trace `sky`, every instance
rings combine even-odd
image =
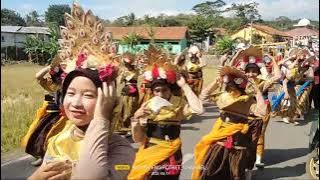
[[[192,7],[195,5],[207,0],[76,0],[76,2],[80,3],[85,10],[90,9],[97,15],[102,18],[112,20],[122,16],[127,15],[132,12],[138,17],[141,17],[145,15],[156,16],[162,13],[169,15],[175,15],[181,13],[192,13]],[[264,20],[273,20],[280,16],[286,16],[295,20],[305,18],[319,21],[319,0],[253,0],[258,3],[259,3],[258,10]],[[57,0],[53,1],[47,0],[1,0],[1,7],[15,10],[23,16],[32,11],[35,10],[40,14],[44,14],[49,5],[58,4],[68,4],[70,5],[75,1],[71,0]],[[253,1],[243,0],[223,0],[227,3],[226,7],[230,6],[233,3],[240,3]]]

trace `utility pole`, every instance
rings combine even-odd
[[[251,46],[252,42],[252,21],[251,19],[250,30],[250,41],[249,45]]]

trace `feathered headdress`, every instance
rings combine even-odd
[[[60,27],[60,31],[62,39],[59,39],[60,50],[58,51],[58,55],[52,63],[55,64],[60,64],[60,65],[66,74],[78,68],[89,68],[98,70],[101,81],[111,81],[116,77],[117,69],[119,63],[115,56],[116,48],[112,41],[112,34],[108,32],[105,32],[102,22],[97,20],[96,16],[94,16],[91,10],[84,12],[80,5],[74,3],[72,7],[71,14],[65,14],[65,21],[66,27],[62,26]]]
[[[147,51],[145,51],[144,56],[146,61],[145,62],[144,70],[143,75],[145,80],[151,82],[154,80],[159,79],[163,79],[167,80],[168,83],[173,84],[176,82],[178,70],[177,66],[173,64],[172,59],[169,54],[168,54],[160,48],[156,48],[154,45],[150,45]]]

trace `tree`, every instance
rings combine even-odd
[[[50,5],[46,12],[45,13],[45,21],[47,24],[54,23],[60,26],[60,25],[64,26],[64,14],[67,13],[71,14],[71,8],[67,5],[62,4],[60,5]]]
[[[250,43],[255,44],[262,44],[262,38],[264,38],[260,35],[256,33],[252,34],[252,40],[251,38],[252,42]]]
[[[206,18],[198,15],[198,16],[193,17],[191,21],[188,26],[189,28],[190,35],[191,39],[191,41],[196,42],[203,42],[207,37],[212,35],[211,26],[212,28],[212,22]]]
[[[228,52],[228,51],[232,51],[234,48],[233,46],[235,42],[235,40],[233,40],[229,37],[227,36],[223,36],[225,37],[220,38],[217,42],[215,46],[216,46],[216,50],[217,54],[222,55]]]
[[[206,2],[195,5],[192,9],[193,10],[199,15],[206,17],[215,17],[220,15],[222,11],[223,10],[219,9],[227,4],[223,1],[221,0],[218,0],[214,1],[206,1]]]
[[[1,9],[1,25],[5,25],[18,26],[26,26],[26,22],[25,21],[20,15],[20,14],[12,10],[6,9]]]
[[[60,35],[59,28],[58,26],[54,24],[50,24],[49,26],[49,30],[50,34],[49,37],[49,41],[46,41],[44,44],[45,53],[48,55],[49,55],[49,59],[46,60],[46,63],[51,63],[51,62],[53,58],[57,53],[59,49],[58,38],[59,40]]]
[[[257,9],[257,8],[259,4],[255,2],[251,2],[253,3],[241,4],[242,3],[238,4],[233,3],[231,7],[226,10],[227,11],[235,11],[236,15],[240,20],[241,21],[241,25],[244,25],[252,21],[256,21],[262,18]]]
[[[277,27],[282,30],[285,30],[292,26],[293,24],[290,18],[289,18],[285,16],[280,16],[274,20],[276,21],[275,23],[276,27]]]
[[[43,24],[43,23],[40,19],[39,20],[40,16],[37,12],[38,11],[34,11],[30,12],[30,13],[26,15],[26,25],[29,26],[42,26]]]
[[[125,45],[129,48],[129,52],[133,52],[137,50],[136,49],[135,47],[142,38],[142,37],[137,34],[133,32],[134,33],[129,33],[128,35],[123,37],[120,42],[120,44]]]
[[[45,41],[38,36],[38,35],[34,36],[34,35],[27,36],[25,43],[24,42],[25,47],[24,51],[28,54],[29,58],[29,61],[43,65],[49,63],[51,63],[51,61],[55,55],[56,55],[59,48],[58,42],[59,34],[59,30],[58,26],[53,24],[49,24],[49,33],[50,31],[49,37],[49,41]],[[32,58],[35,57],[35,59]]]
[[[116,19],[113,23],[118,26],[131,26],[135,24],[136,22],[136,18],[134,13],[130,13],[129,15],[120,17]]]

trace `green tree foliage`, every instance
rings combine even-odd
[[[215,17],[220,16],[222,12],[221,7],[225,6],[227,4],[223,1],[221,0],[218,0],[214,1],[206,1],[206,2],[195,5],[192,9],[193,10],[199,15],[206,17],[211,17],[211,18]]]
[[[120,42],[120,44],[125,45],[129,48],[129,52],[133,52],[132,53],[136,51],[136,46],[142,38],[142,37],[137,34],[133,32],[133,33],[128,34],[128,35],[123,37]]]
[[[192,42],[203,42],[208,36],[212,36],[213,33],[211,29],[212,25],[212,23],[209,19],[199,15],[193,17],[188,25],[191,39]]]
[[[228,51],[232,51],[234,49],[233,46],[235,42],[235,40],[233,40],[229,37],[227,36],[225,36],[221,38],[216,42],[216,48],[215,46],[216,52],[217,54],[222,55],[228,52]]]
[[[46,12],[45,13],[45,22],[48,24],[52,24],[52,23],[56,24],[60,26],[60,25],[64,26],[64,14],[67,13],[71,14],[71,7],[70,9],[69,5],[59,4],[61,5],[50,5]]]
[[[135,14],[133,13],[128,14],[130,15],[123,16],[116,19],[113,23],[114,24],[117,26],[131,26],[135,25],[137,20]]]
[[[59,27],[53,24],[49,24],[49,33],[50,31],[49,39],[50,40],[46,41],[41,38],[37,35],[35,36],[33,35],[27,36],[25,43],[25,47],[24,51],[28,54],[31,61],[42,65],[50,63],[54,56],[56,55],[59,48],[58,42],[59,34]]]
[[[244,25],[252,21],[256,21],[261,19],[261,16],[258,11],[257,8],[259,4],[255,2],[251,2],[253,3],[238,3],[240,4],[233,3],[231,7],[226,10],[229,11],[234,11],[236,15],[236,17],[240,19],[241,23],[241,25]]]
[[[5,25],[20,26],[26,26],[26,22],[25,21],[20,15],[20,14],[12,10],[8,9],[1,9],[1,25]]]
[[[264,38],[260,35],[255,33],[253,34],[252,35],[251,40],[253,41],[250,43],[255,44],[262,44],[262,38]]]
[[[26,25],[29,26],[43,26],[43,22],[40,20],[40,16],[37,11],[34,11],[30,12],[28,15],[27,13],[25,20],[26,18]]]

